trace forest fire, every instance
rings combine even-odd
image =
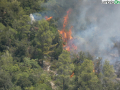
[[[73,77],[74,75],[74,71],[71,76],[69,77]]]
[[[53,18],[52,16],[48,18],[46,15],[45,18],[48,22],[49,21]]]
[[[63,29],[62,30],[58,30],[58,31],[62,36],[63,42],[65,42],[65,44],[63,44],[64,49],[68,51],[70,51],[72,49],[77,50],[77,46],[75,46],[72,42],[73,39],[72,34],[72,30],[73,26],[72,25],[68,31],[65,29],[68,23],[69,15],[71,11],[71,10],[70,8],[67,12],[67,16],[66,14],[64,18]],[[69,43],[68,44],[68,42],[69,42]]]

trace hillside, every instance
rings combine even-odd
[[[100,2],[97,0],[92,0],[95,2],[93,3],[87,0],[27,0],[0,0],[0,90],[120,90],[120,59],[119,61],[120,53],[120,48],[119,21],[119,9],[116,11],[117,6],[104,6],[101,4],[97,4]],[[110,11],[112,9],[113,13]]]

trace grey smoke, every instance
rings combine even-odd
[[[62,28],[63,18],[65,14],[66,16],[66,12],[70,7],[72,10],[71,14],[69,18],[69,22],[67,26],[67,28],[70,28],[71,24],[74,27],[72,31],[72,35],[74,38],[77,38],[77,40],[75,39],[74,44],[77,45],[78,49],[78,52],[82,51],[86,52],[90,52],[90,54],[94,55],[95,58],[100,57],[102,57],[103,61],[106,59],[108,59],[113,65],[116,61],[120,61],[119,55],[120,51],[117,47],[115,49],[115,43],[118,42],[120,42],[120,7],[119,5],[112,5],[101,4],[102,2],[102,0],[51,0],[55,2],[53,3],[52,4],[50,0],[42,6],[48,8],[48,11],[53,13],[52,14],[53,18],[59,18],[58,27],[60,29]],[[116,46],[120,47],[119,46],[120,43],[118,43]],[[51,13],[47,13],[47,15],[51,15]]]
[[[117,48],[114,48],[115,42],[120,40],[120,24],[119,26],[120,20],[120,10],[118,5],[103,5],[95,0],[90,1],[86,0],[87,1],[83,1],[83,3],[79,5],[83,9],[79,8],[79,13],[80,13],[76,20],[70,24],[74,24],[74,28],[73,33],[74,31],[73,37],[79,37],[83,39],[84,41],[85,42],[81,42],[81,39],[77,40],[76,43],[76,44],[78,47],[79,48],[78,51],[82,51],[89,52],[96,57],[101,57],[104,59],[102,60],[108,59],[112,64],[116,62],[116,61],[120,61],[119,56],[119,52]],[[114,41],[111,39],[114,38]],[[92,1],[93,3],[93,4],[91,3]]]

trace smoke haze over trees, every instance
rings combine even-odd
[[[0,90],[120,90],[120,33],[120,26],[119,24],[120,20],[119,5],[104,5],[98,0],[65,0],[0,0]],[[31,21],[31,15],[33,16]],[[73,46],[76,49],[72,49]],[[68,15],[68,10],[70,12]],[[71,44],[69,48],[67,47]],[[69,50],[67,49],[72,48]]]

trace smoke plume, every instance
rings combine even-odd
[[[106,59],[110,61],[112,64],[119,60],[120,46],[120,24],[119,26],[120,20],[120,11],[119,13],[120,8],[119,8],[120,6],[111,4],[102,4],[102,0],[52,0],[52,2],[54,1],[54,3],[51,3],[51,1],[44,3],[43,6],[44,7],[48,8],[48,13],[47,13],[50,17],[51,13],[49,12],[53,12],[52,13],[53,18],[58,19],[58,29],[61,30],[63,22],[63,18],[65,15],[67,10],[72,9],[72,11],[69,17],[69,22],[67,26],[69,29],[71,25],[72,27],[73,25],[72,34],[73,38],[78,38],[74,40],[74,43],[77,47],[77,51],[79,52],[81,51],[88,52],[93,55],[94,55],[95,58],[100,57],[102,57],[103,61]]]
[[[80,3],[79,6],[79,16],[73,16],[76,17],[76,20],[70,24],[73,24],[74,30],[73,29],[74,34],[73,35],[74,37],[78,37],[80,38],[76,43],[79,49],[77,50],[82,51],[89,52],[96,57],[102,57],[104,61],[106,59],[108,60],[112,63],[117,62],[115,61],[119,60],[119,50],[120,48],[117,46],[119,46],[120,34],[119,36],[120,30],[119,31],[120,27],[119,23],[120,21],[119,15],[120,16],[119,10],[119,6],[115,5],[104,5],[99,1],[94,0],[90,1],[86,0],[83,0],[81,5]],[[115,45],[116,43],[116,47]]]

